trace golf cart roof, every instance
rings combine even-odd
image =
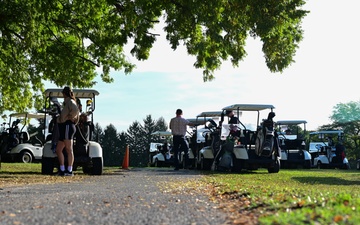
[[[99,92],[93,89],[73,89],[73,94],[74,92],[75,97],[80,98],[92,98],[95,96],[99,95]],[[61,88],[53,88],[49,89],[46,89],[45,92],[46,97],[63,97],[62,93],[63,89]]]
[[[21,118],[44,118],[45,114],[43,113],[33,113],[23,112],[21,113],[13,113],[9,115],[10,117]]]
[[[325,134],[340,134],[344,132],[341,130],[327,130],[325,131],[319,131],[311,132],[310,135]]]
[[[171,136],[173,134],[171,132],[167,131],[157,131],[155,132],[154,132],[150,135],[168,136]]]
[[[223,108],[223,110],[232,110],[249,111],[259,111],[267,109],[272,109],[276,108],[272,105],[260,104],[235,104]]]
[[[276,124],[279,125],[294,125],[305,124],[308,122],[305,120],[279,120],[281,121],[276,121]]]
[[[206,111],[208,112],[203,112],[196,116],[199,117],[220,117],[222,113],[222,111]]]
[[[191,119],[187,119],[190,123],[194,124],[194,126],[204,125],[206,121],[202,120],[199,120],[195,118],[189,118]]]

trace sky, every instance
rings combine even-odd
[[[220,69],[215,72],[215,79],[210,82],[203,82],[202,70],[193,68],[195,57],[187,55],[185,47],[180,46],[176,51],[172,50],[159,26],[156,31],[161,34],[150,53],[149,60],[140,62],[128,56],[137,66],[130,75],[125,75],[123,71],[114,71],[110,74],[116,81],[110,84],[100,82],[93,88],[101,92],[96,101],[96,109],[94,113],[94,119],[103,129],[110,124],[114,125],[118,132],[126,131],[133,122],[137,121],[142,124],[148,114],[155,120],[163,117],[167,123],[175,116],[176,109],[182,108],[184,118],[194,118],[203,111],[219,111],[224,107],[234,104],[271,104],[275,106],[276,120],[307,120],[307,130],[316,130],[319,126],[331,123],[329,119],[333,109],[338,103],[346,103],[352,101],[359,101],[359,63],[360,42],[358,24],[360,20],[360,15],[357,11],[360,5],[360,0],[345,0],[340,2],[335,0],[314,0],[307,2],[303,9],[311,11],[303,21],[304,38],[300,44],[293,62],[283,73],[271,73],[266,66],[261,47],[261,42],[257,39],[248,38],[246,47],[247,57],[241,62],[237,68],[233,68],[229,62],[224,62]],[[267,114],[261,116],[266,119]]]

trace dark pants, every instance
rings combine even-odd
[[[173,142],[174,160],[174,164],[175,168],[179,168],[179,157],[182,151],[184,151],[184,155],[185,165],[186,167],[188,164],[188,159],[189,159],[188,155],[189,145],[185,137],[186,136],[182,136],[174,135],[173,138]]]

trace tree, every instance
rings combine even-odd
[[[44,81],[49,81],[58,86],[70,85],[74,87],[90,87],[94,85],[94,79],[97,75],[94,69],[102,67],[101,77],[103,82],[112,82],[111,69],[122,70],[127,74],[131,72],[135,66],[128,58],[129,53],[139,60],[146,60],[158,34],[152,33],[152,29],[162,18],[165,23],[164,31],[172,49],[176,50],[179,45],[184,45],[189,55],[196,56],[195,67],[203,69],[203,81],[214,79],[214,71],[220,68],[223,61],[230,60],[236,68],[246,55],[244,47],[248,37],[259,38],[263,43],[263,50],[267,67],[272,72],[281,72],[292,63],[298,44],[302,40],[303,32],[301,28],[301,22],[308,12],[300,8],[305,4],[305,0],[244,0],[240,1],[206,0],[149,0],[145,1],[133,0],[63,0],[51,1],[25,0],[21,1],[7,0],[0,2],[0,115],[6,110],[13,111],[25,111],[32,108],[40,109],[42,105],[42,94],[44,90]],[[131,45],[130,53],[124,51],[124,45]]]
[[[94,127],[94,130],[92,136],[92,140],[97,141],[95,142],[101,143],[102,140],[104,135],[103,132],[103,131],[100,125],[98,124],[100,123],[96,123]]]
[[[160,117],[156,122],[155,126],[155,130],[161,131],[165,131],[169,129],[168,128],[167,123],[163,117]]]
[[[127,135],[123,130],[122,132],[118,134],[118,137],[120,149],[120,159],[124,160],[125,152],[126,148],[128,144],[127,143]],[[123,162],[122,160],[121,163]]]
[[[120,156],[121,148],[120,140],[118,138],[117,131],[115,127],[111,124],[105,128],[104,133],[102,140],[103,157],[104,161],[104,165],[109,166],[121,165],[121,160]]]
[[[135,166],[142,166],[147,165],[147,157],[146,134],[142,125],[137,121],[136,121],[131,125],[130,125],[127,131],[127,142],[129,146],[130,156],[130,165]]]

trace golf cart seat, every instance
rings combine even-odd
[[[244,145],[249,145],[247,146],[254,145],[255,145],[256,137],[256,133],[255,131],[247,130],[243,130],[244,138],[240,139],[241,143],[244,143]]]
[[[19,135],[19,143],[24,143],[29,141],[30,139],[29,133],[26,131],[25,132],[21,132]]]
[[[297,140],[293,140],[285,139],[284,141],[286,149],[288,150],[291,149],[297,149],[301,146],[302,140],[296,139]]]

